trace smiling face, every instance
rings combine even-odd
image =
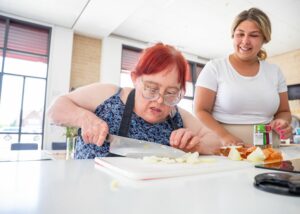
[[[257,55],[261,48],[264,42],[264,39],[262,34],[260,30],[257,26],[255,22],[249,20],[245,20],[238,25],[234,32],[233,37],[233,43],[235,52],[234,55],[240,59],[244,61],[248,61],[257,60]]]
[[[173,107],[166,105],[164,101],[163,95],[173,95],[177,94],[180,90],[180,84],[178,81],[178,71],[176,67],[168,68],[158,73],[149,75],[144,75],[137,77],[133,71],[132,74],[132,79],[134,83],[136,90],[135,105],[134,110],[137,115],[141,117],[146,121],[153,124],[158,123],[163,121],[167,118],[171,111]],[[159,92],[160,96],[155,100],[147,99],[143,93],[145,89],[150,90],[154,92]]]

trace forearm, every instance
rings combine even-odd
[[[218,154],[220,146],[222,146],[221,139],[211,130],[205,126],[204,125],[202,121],[197,118],[193,115],[183,109],[179,108],[179,111],[182,117],[184,124],[184,128],[185,128],[192,132],[193,134],[198,136],[200,142],[190,151],[193,152],[197,152],[201,154],[211,155],[212,154]],[[172,140],[171,137],[170,140]]]
[[[217,121],[213,118],[211,114],[205,111],[200,111],[196,113],[197,118],[208,128],[213,132],[220,137],[222,137],[230,133]]]
[[[58,98],[55,101],[47,111],[47,115],[52,123],[58,125],[64,126],[81,127],[82,125],[82,121],[92,119],[97,116],[94,113],[78,106],[74,103],[67,97],[66,96],[62,96]]]
[[[208,132],[201,136],[201,142],[195,149],[199,154],[210,155],[214,155],[219,154],[220,148],[222,146],[221,139],[215,134],[209,130]]]
[[[274,121],[276,119],[281,119],[285,120],[289,123],[291,123],[292,118],[291,116],[291,112],[289,111],[285,111],[277,113],[274,117]]]

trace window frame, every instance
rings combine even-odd
[[[10,132],[0,131],[0,134],[5,134],[18,135],[18,143],[21,143],[21,135],[37,135],[41,136],[41,147],[42,149],[44,144],[45,124],[45,117],[47,94],[48,76],[49,70],[49,66],[50,50],[52,29],[53,28],[33,23],[4,16],[0,15],[0,20],[4,21],[5,24],[3,44],[3,47],[0,47],[0,51],[2,52],[2,64],[0,72],[0,104],[1,102],[2,90],[3,84],[3,80],[5,76],[17,76],[22,78],[22,94],[20,98],[21,100],[19,118],[18,131]],[[41,132],[30,132],[22,131],[23,113],[25,88],[26,80],[30,79],[41,79],[45,80],[45,88],[43,110]],[[25,27],[30,27],[47,31],[48,38],[47,39],[47,49],[46,54],[33,53],[33,52],[18,50],[11,49],[6,46],[8,46],[9,32],[9,28],[12,23],[15,23],[19,25],[23,25]],[[32,55],[33,56],[43,57],[47,58],[46,62],[47,66],[46,73],[45,77],[40,77],[29,75],[25,75],[9,73],[4,73],[6,56],[8,51],[12,51],[16,53]]]

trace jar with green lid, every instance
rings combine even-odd
[[[259,147],[264,148],[272,147],[272,130],[270,126],[271,125],[257,124],[259,125],[254,125],[253,137],[253,141],[254,145]]]

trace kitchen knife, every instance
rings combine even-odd
[[[109,152],[115,154],[128,157],[137,158],[142,158],[146,156],[154,156],[161,157],[176,158],[180,157],[186,154],[184,151],[168,146],[156,143],[124,137],[119,136],[115,135],[109,134],[106,140],[110,142],[110,147]]]

